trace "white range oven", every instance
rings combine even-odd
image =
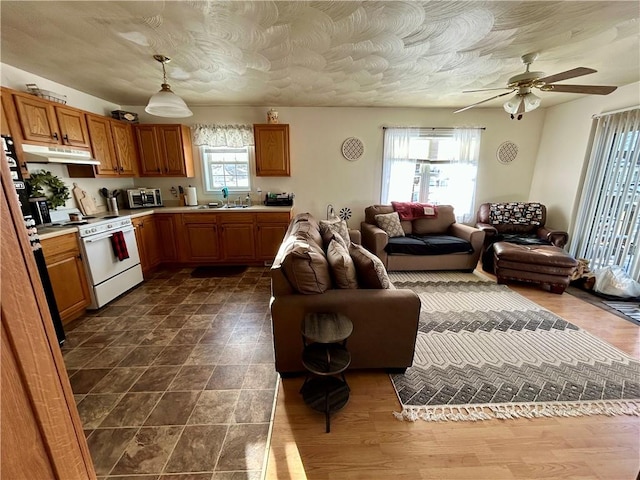
[[[133,225],[129,216],[119,216],[92,220],[87,225],[79,225],[78,228],[87,276],[90,285],[91,303],[87,309],[98,309],[118,296],[142,282],[143,278],[139,255]],[[116,253],[116,248],[112,242],[112,237],[120,231],[124,241],[119,244],[120,251],[126,251],[128,258],[119,259]]]

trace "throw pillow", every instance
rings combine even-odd
[[[381,260],[362,246],[357,244],[351,243],[349,248],[349,252],[354,263],[360,288],[381,289],[389,289],[391,284],[385,268]]]
[[[358,289],[358,284],[355,266],[347,248],[335,238],[331,240],[327,249],[327,259],[332,271],[333,277],[338,288],[345,289]]]
[[[385,231],[390,238],[397,237],[405,236],[404,230],[401,225],[399,216],[397,212],[391,212],[393,213],[375,215],[375,220],[378,227]]]
[[[328,246],[333,236],[338,235],[340,236],[345,246],[348,246],[350,242],[350,238],[347,223],[343,220],[337,217],[335,217],[328,220],[320,220],[319,224],[321,233],[325,248]]]
[[[322,293],[331,288],[332,286],[328,263],[320,247],[314,245],[302,240],[295,240],[288,249],[281,264],[285,275],[294,289],[298,292],[304,294],[317,294]]]

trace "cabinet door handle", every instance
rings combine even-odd
[[[117,167],[113,167],[114,172],[117,172],[118,171]]]
[[[63,139],[67,142],[69,141],[68,136],[69,135],[65,134],[63,135]]]
[[[157,172],[160,173],[161,173],[161,169],[159,168],[157,168]]]
[[[57,132],[54,132],[52,135],[52,136],[55,140],[59,140]]]
[[[124,168],[120,166],[119,168],[120,172],[123,172],[124,170]]]

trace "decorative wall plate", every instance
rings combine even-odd
[[[496,154],[496,158],[500,163],[507,164],[513,161],[516,157],[518,153],[518,146],[514,143],[510,141],[504,141],[498,148]]]
[[[355,137],[349,137],[343,142],[341,150],[344,158],[350,161],[355,161],[361,158],[364,152],[364,147],[363,142],[359,139]]]

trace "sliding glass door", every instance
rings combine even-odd
[[[620,266],[635,280],[640,281],[640,108],[606,116],[599,118],[576,221],[571,237],[570,251],[575,257],[589,259],[591,271],[606,266]]]

